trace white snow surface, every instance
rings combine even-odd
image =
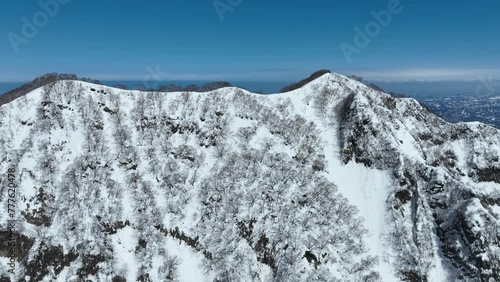
[[[234,281],[279,281],[357,281],[374,273],[368,281],[402,281],[399,251],[392,239],[393,233],[424,229],[431,248],[420,258],[430,265],[422,268],[429,282],[453,281],[456,276],[440,249],[435,227],[425,228],[433,222],[428,202],[418,199],[421,209],[412,224],[412,201],[395,208],[394,194],[401,189],[395,174],[404,171],[403,165],[395,169],[367,165],[352,159],[346,162],[340,133],[343,123],[337,110],[351,93],[355,92],[351,108],[357,107],[360,120],[369,120],[369,126],[381,131],[382,137],[368,139],[365,151],[375,156],[382,141],[396,150],[400,164],[407,163],[433,171],[436,181],[456,180],[480,195],[499,196],[500,185],[492,181],[482,181],[469,174],[473,162],[480,168],[488,168],[500,151],[499,132],[480,124],[458,124],[490,142],[459,139],[438,145],[430,145],[433,137],[422,137],[425,122],[409,112],[420,106],[413,99],[396,99],[394,108],[384,105],[390,97],[338,74],[326,74],[301,88],[287,93],[260,95],[231,87],[204,93],[147,93],[121,90],[77,81],[58,82],[53,88],[40,88],[0,108],[1,136],[0,148],[6,158],[0,164],[2,171],[15,166],[18,187],[16,197],[20,232],[35,239],[35,245],[61,246],[65,256],[79,247],[80,256],[56,275],[52,268],[44,278],[47,282],[57,275],[57,281],[77,281],[85,256],[100,255],[110,257],[100,264],[98,274],[85,276],[92,281],[109,281],[117,275],[133,282],[146,272],[152,281],[212,281],[216,278]],[[337,196],[357,208],[351,222],[328,212],[337,208]],[[445,149],[455,154],[454,169],[440,163],[438,168],[431,167],[431,161],[439,161]],[[352,229],[353,243],[332,244],[335,233]],[[358,273],[349,269],[356,263],[363,264],[368,256],[376,257],[379,262]],[[51,217],[48,227],[28,219],[20,211]],[[263,258],[263,251],[273,243],[275,270]],[[484,225],[483,218],[478,214],[470,218],[475,225],[472,231],[481,234]],[[477,199],[467,207],[466,214],[473,214],[483,208]],[[327,199],[315,196],[322,181],[326,181]],[[358,229],[351,226],[359,217],[367,234],[357,236]],[[492,204],[489,211],[498,224],[500,207]],[[7,212],[0,210],[0,227],[7,227]],[[306,259],[307,250],[314,254],[318,264]],[[28,270],[19,264],[16,280]],[[36,257],[37,250],[30,250],[28,262]],[[359,252],[349,253],[353,246],[360,247]],[[0,200],[5,207],[6,197],[2,194]],[[271,243],[262,246],[264,236]],[[48,195],[40,198],[40,188]],[[412,237],[406,245],[411,250]],[[243,160],[249,155],[254,161]],[[3,268],[6,260],[0,257]]]

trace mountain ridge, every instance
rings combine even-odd
[[[0,168],[16,167],[19,172],[19,198],[20,234],[24,243],[18,254],[21,263],[16,277],[27,281],[88,279],[94,281],[237,281],[441,281],[493,281],[498,278],[499,260],[495,255],[498,251],[499,179],[497,174],[500,138],[498,130],[481,124],[450,124],[422,108],[415,100],[395,98],[337,74],[325,74],[300,88],[283,94],[262,95],[231,87],[204,93],[169,93],[126,91],[82,82],[64,81],[43,87],[0,107],[1,151],[8,157],[0,163]],[[0,227],[6,228],[5,216]],[[0,201],[7,201],[4,192]]]

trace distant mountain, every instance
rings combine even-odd
[[[6,208],[11,198],[8,183],[16,183],[14,223],[9,221],[10,211],[0,208],[0,238],[17,237],[15,252],[5,243],[0,244],[0,271],[7,281],[44,281],[413,281],[500,281],[500,131],[480,123],[451,124],[432,114],[411,98],[396,98],[341,75],[326,73],[296,89],[281,94],[257,95],[231,86],[205,93],[165,93],[122,90],[79,81],[67,80],[47,84],[0,107],[0,167],[4,174],[0,203]],[[16,261],[14,274],[9,276],[11,253]]]

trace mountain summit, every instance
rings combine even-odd
[[[0,210],[0,237],[16,239],[0,244],[0,274],[7,281],[176,281],[500,281],[500,131],[479,123],[450,124],[429,112],[413,99],[393,97],[338,74],[327,73],[301,87],[282,94],[260,95],[230,87],[203,93],[183,92],[169,93],[128,91],[72,80],[51,83],[0,107],[0,167],[4,173],[0,201],[5,208],[15,198],[15,208]],[[15,194],[10,192],[8,183],[16,183]],[[14,252],[8,243],[15,242]]]

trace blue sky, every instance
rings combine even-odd
[[[256,0],[111,0],[41,0],[45,3],[57,3],[58,11],[48,16],[38,1],[2,0],[0,4],[0,82],[25,81],[47,72],[73,73],[103,80],[141,80],[148,76],[176,80],[211,80],[288,81],[301,78],[320,68],[328,68],[335,72],[360,75],[373,80],[395,81],[408,80],[475,80],[479,76],[493,75],[495,79],[500,78],[500,22],[498,15],[500,11],[500,1],[492,0],[465,1],[425,0],[399,0],[398,13],[390,12],[389,6],[398,4],[392,0],[292,0],[288,1]],[[373,30],[367,46],[355,45],[356,27],[363,30],[375,20],[372,11],[377,12],[388,11],[392,18],[377,30]],[[23,17],[38,29],[27,37],[23,35]],[[358,49],[348,59],[340,47],[343,43]],[[217,12],[214,3],[221,9],[228,8],[226,12]]]

